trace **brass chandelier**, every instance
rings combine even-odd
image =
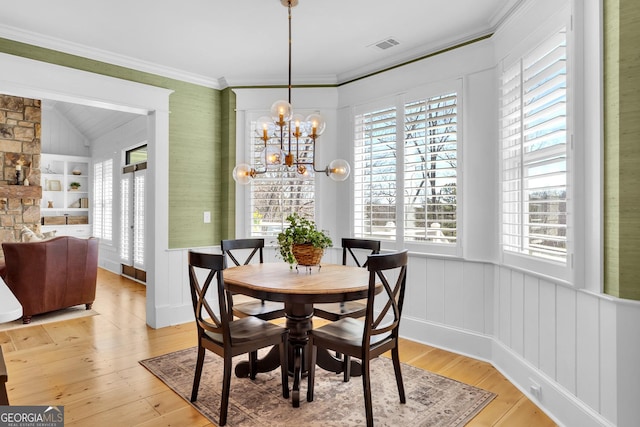
[[[260,117],[256,123],[256,135],[265,143],[262,152],[262,166],[257,169],[246,163],[238,164],[233,170],[233,177],[236,182],[242,185],[250,183],[257,175],[266,173],[274,168],[280,168],[284,166],[290,170],[294,168],[299,175],[309,175],[309,167],[314,172],[323,172],[335,181],[343,181],[347,179],[350,173],[350,167],[348,161],[341,159],[332,160],[324,169],[317,169],[316,164],[316,145],[318,137],[324,132],[326,123],[320,114],[314,113],[305,117],[299,114],[294,114],[291,102],[291,9],[298,4],[298,0],[280,0],[281,4],[288,8],[289,34],[288,81],[288,100],[279,100],[273,103],[270,110],[271,117],[266,116]],[[306,145],[311,140],[312,150],[312,160],[301,157],[301,144]]]

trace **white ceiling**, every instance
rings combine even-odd
[[[118,128],[135,119],[138,115],[121,111],[94,107],[71,103],[48,100],[42,100],[42,107],[43,111],[54,110],[61,115],[66,118],[69,123],[89,141],[93,142],[100,137],[113,130]]]
[[[0,37],[11,39],[218,88],[227,86],[285,84],[287,80],[287,9],[277,0],[33,0],[26,1],[0,0]],[[299,0],[299,5],[292,9],[293,84],[333,84],[340,83],[491,33],[523,0]],[[390,37],[401,43],[385,51],[371,46]]]

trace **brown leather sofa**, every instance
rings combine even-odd
[[[0,269],[0,274],[23,307],[23,323],[30,323],[31,316],[82,304],[86,304],[86,310],[90,309],[95,299],[97,274],[98,240],[94,238],[84,239],[67,236],[61,236],[46,241],[17,243],[2,243],[5,259],[5,266]]]

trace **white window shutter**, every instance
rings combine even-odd
[[[131,200],[132,200],[132,191],[133,183],[132,174],[127,173],[122,175],[121,180],[120,192],[121,200],[121,206],[120,210],[121,214],[121,223],[120,230],[121,234],[120,239],[120,257],[123,264],[128,265],[133,265],[133,257],[131,252],[132,242],[132,232],[133,212]]]
[[[563,29],[504,72],[501,81],[500,117],[502,177],[502,246],[504,251],[565,263],[567,258],[567,64],[566,34]]]
[[[108,243],[112,242],[113,218],[113,159],[105,160],[94,164],[94,174],[93,178],[94,182],[93,236],[100,238],[103,242]]]
[[[397,193],[396,178],[396,158],[397,154],[396,139],[396,124],[397,120],[395,107],[389,107],[369,112],[356,116],[354,141],[355,145],[353,174],[354,184],[354,237],[395,240],[397,219],[396,214]]]
[[[404,209],[404,241],[426,241],[436,243],[455,243],[457,236],[457,118],[458,98],[455,92],[405,104],[404,137],[404,190],[405,194]]]

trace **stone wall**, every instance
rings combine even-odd
[[[19,241],[21,228],[26,225],[33,230],[39,232],[41,191],[40,182],[40,161],[41,145],[40,141],[41,127],[41,101],[37,100],[0,94],[0,158],[1,162],[0,199],[0,242]],[[20,174],[20,182],[17,182],[17,169],[21,169]],[[28,187],[23,186],[25,177],[29,183]]]

